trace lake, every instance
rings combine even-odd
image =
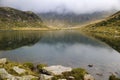
[[[60,30],[62,31],[1,31],[0,34],[0,58],[7,58],[10,60],[20,62],[31,62],[35,64],[44,63],[50,65],[60,65],[74,67],[79,67],[87,69],[88,72],[95,76],[96,80],[106,80],[110,74],[115,73],[116,75],[120,75],[120,54],[116,51],[104,43],[80,33],[80,32],[72,30],[68,31],[69,30],[64,31]],[[90,64],[94,66],[92,68],[88,67],[89,63]]]

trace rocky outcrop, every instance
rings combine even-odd
[[[19,76],[15,76],[8,73],[4,68],[0,68],[0,76],[2,79],[13,80],[30,80],[36,78],[37,80],[37,77],[31,75]]]
[[[66,67],[59,65],[55,65],[57,66],[51,66],[42,68],[45,70],[49,73],[51,73],[51,75],[60,75],[64,72],[72,71],[72,68],[70,67]]]
[[[45,67],[41,64],[40,66],[39,64],[39,69],[37,67],[36,70],[32,70],[30,67],[26,66],[25,66],[22,64],[17,63],[8,61],[7,60],[6,58],[2,58],[4,59],[0,59],[0,80],[5,80],[3,79],[7,80],[5,79],[10,80],[82,80],[80,79],[85,80],[94,80],[93,75],[92,77],[89,73],[88,75],[87,72],[83,69],[79,68],[73,69],[71,67],[67,67],[59,65]],[[38,72],[40,73],[36,73],[36,71]],[[34,65],[33,67],[35,68]],[[40,71],[38,70],[40,69]]]

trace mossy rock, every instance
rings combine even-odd
[[[47,66],[46,64],[38,64],[37,67],[38,71],[41,72],[42,72],[43,68]]]
[[[111,75],[109,78],[109,80],[120,80],[120,78],[118,78],[114,75]]]
[[[85,74],[87,74],[86,70],[85,69],[77,68],[75,69],[74,69],[70,72],[65,72],[61,74],[63,75],[58,75],[53,77],[52,80],[65,79],[69,79],[70,76],[74,77],[74,80],[83,80]]]

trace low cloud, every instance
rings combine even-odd
[[[28,11],[28,10],[30,11],[31,9],[31,11],[43,13],[50,12],[66,13],[71,12],[78,14],[86,13],[90,13],[98,11],[104,11],[113,9],[118,10],[120,10],[120,0],[0,0],[0,5],[2,6],[6,6],[16,8],[22,10]]]

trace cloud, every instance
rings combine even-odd
[[[41,12],[43,13],[52,11],[53,12],[57,12],[61,13],[65,12],[63,13],[72,12],[77,14],[86,13],[90,13],[98,11],[104,11],[113,9],[120,10],[120,0],[0,0],[1,2],[0,1],[1,5],[0,3],[1,6],[6,6],[15,8],[23,10],[30,10],[36,12]]]

